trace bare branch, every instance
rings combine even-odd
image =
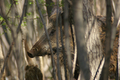
[[[26,11],[27,7],[28,0],[25,0],[23,8],[22,16],[21,16],[19,25],[18,26],[16,33],[18,34],[21,26],[24,15]]]
[[[5,7],[3,1],[4,0],[1,0],[0,5],[1,10],[1,14],[5,21],[8,26],[9,27],[12,34],[13,40],[16,40],[15,39],[15,37],[12,29],[10,24],[9,23],[7,19],[7,16],[5,14]],[[15,41],[13,41],[13,42],[14,42]]]
[[[56,41],[57,47],[57,67],[58,71],[57,72],[58,76],[58,80],[61,80],[61,73],[60,69],[59,56],[59,45],[58,41],[59,43],[58,39],[59,41],[58,36],[58,17],[59,13],[58,15],[59,4],[59,0],[57,0],[56,3],[57,7],[57,11],[56,24],[56,39],[57,43]]]
[[[73,78],[72,71],[72,65],[71,56],[70,47],[68,46],[70,46],[69,42],[70,44],[69,37],[69,24],[68,17],[69,13],[68,9],[69,11],[68,7],[69,5],[67,0],[65,0],[64,3],[64,20],[65,34],[65,45],[67,57],[68,63],[68,69],[70,73],[70,80]]]
[[[7,63],[10,55],[12,51],[14,43],[13,41],[12,43],[6,56],[4,60],[4,64],[2,70],[1,68],[1,73],[0,80],[2,76]]]
[[[15,4],[15,1],[13,1],[12,5],[11,5],[9,10],[6,15],[6,17],[7,17],[11,10],[13,5]],[[2,24],[4,20],[2,20],[0,24]]]
[[[62,17],[60,15],[60,34],[61,38],[62,50],[64,62],[62,63],[64,63],[65,75],[65,80],[68,80],[67,73],[67,71],[66,66],[67,68],[66,63],[66,58],[65,49],[63,43],[63,36],[62,32],[63,34],[62,29]],[[61,13],[60,12],[60,14],[61,14]]]

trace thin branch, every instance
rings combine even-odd
[[[77,60],[77,48],[76,39],[74,27],[73,27],[71,23],[70,26],[72,30],[71,31],[73,44],[73,48],[74,56],[73,67],[72,71],[73,75],[74,76],[76,65],[77,63],[78,65]]]
[[[38,17],[34,17],[36,18],[26,18],[26,20],[30,20],[41,19]],[[21,19],[18,17],[13,17],[10,16],[6,18],[9,19],[9,18],[12,19]],[[44,14],[43,17],[47,17],[49,15]],[[33,10],[33,12],[34,12],[34,11]]]
[[[68,80],[67,73],[67,71],[66,66],[67,68],[66,63],[66,56],[64,47],[63,42],[63,36],[62,32],[63,34],[62,29],[62,19],[60,15],[60,34],[61,38],[62,50],[64,62],[62,63],[64,63],[65,75],[65,80]],[[60,12],[60,14],[61,14],[61,13]]]
[[[111,0],[112,2],[112,7],[113,13],[115,16],[116,11],[115,8],[115,4],[113,0]]]
[[[15,37],[12,29],[10,24],[9,23],[5,14],[5,7],[3,1],[4,0],[1,0],[0,4],[1,10],[1,15],[4,19],[10,30],[13,38],[14,41],[15,39]]]
[[[46,25],[43,17],[41,12],[38,0],[36,0],[37,5],[38,9],[39,15],[41,18],[42,22],[44,26],[44,28],[48,41],[50,47],[51,55],[52,63],[53,69],[53,73],[54,75],[53,74],[54,80],[56,80],[56,76],[55,65],[53,54],[52,47],[50,41],[50,40],[47,29],[46,30]]]
[[[59,4],[59,0],[57,0],[56,3],[57,7],[57,11],[56,24],[56,39],[57,43],[56,41],[57,47],[57,70],[58,80],[61,80],[61,73],[60,69],[59,56],[59,45],[58,41],[59,43],[58,36],[58,18],[59,12],[58,14]]]
[[[10,12],[12,8],[13,4],[15,4],[15,0],[10,7],[9,11],[8,11],[6,15],[7,17]],[[4,20],[2,20],[0,24],[2,24]]]
[[[18,34],[19,33],[22,22],[25,12],[26,12],[28,0],[25,0],[23,8],[22,16],[21,16],[19,25],[18,26],[16,33]]]
[[[72,35],[73,47],[73,51],[75,51],[75,42],[74,37],[74,33],[72,25],[72,23],[70,23],[71,35]]]
[[[111,32],[112,28],[111,23],[112,9],[112,8],[111,4],[112,6],[111,0],[106,0],[106,10],[107,8],[106,15],[106,38],[105,43],[106,41],[105,46],[106,44],[105,49],[105,61],[102,71],[101,75],[100,80],[108,80],[109,68],[108,69],[109,66],[111,53],[112,51],[111,44],[112,44],[111,41]],[[112,45],[112,46],[113,46],[114,45]]]
[[[2,76],[7,63],[10,55],[12,51],[14,43],[13,41],[12,43],[6,56],[4,60],[4,64],[2,70],[1,68],[1,73],[0,80]]]
[[[68,18],[69,12],[68,7],[69,5],[67,0],[64,0],[64,20],[65,34],[65,45],[67,57],[68,63],[68,67],[70,74],[70,80],[73,78],[72,71],[72,65],[71,56],[70,47],[69,34],[69,23]]]
[[[101,59],[98,67],[93,80],[95,80],[97,75],[99,71],[104,58],[104,56],[102,56],[102,59]]]

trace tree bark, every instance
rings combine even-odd
[[[91,76],[90,69],[88,62],[87,53],[85,42],[85,32],[86,28],[85,24],[83,20],[83,11],[82,13],[83,9],[82,11],[83,8],[82,4],[82,0],[74,0],[73,5],[75,6],[73,7],[74,13],[74,20],[75,24],[74,22],[75,28],[76,39],[77,45],[77,54],[78,52],[77,56],[78,58],[81,71],[81,73],[80,71],[81,75],[80,80],[90,80],[90,74]]]
[[[78,54],[77,56],[79,61],[80,69],[80,79],[83,80],[98,80],[100,76],[101,71],[101,67],[103,66],[104,59],[102,59],[103,54],[102,53],[102,47],[99,35],[98,26],[96,22],[96,18],[94,16],[93,9],[94,9],[92,5],[92,0],[83,0],[83,2],[80,0],[74,0],[73,3],[74,20],[75,32],[76,36],[77,48],[77,54]],[[102,64],[99,63],[101,62]]]

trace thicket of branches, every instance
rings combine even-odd
[[[120,6],[120,0],[105,0],[107,1],[101,0],[0,0],[0,80],[7,80],[5,79],[12,80],[104,80],[113,79],[120,80],[119,58],[120,54],[119,53],[119,30],[120,24],[119,26],[120,10],[119,12]],[[115,75],[111,77],[111,64],[113,65],[112,67],[115,73],[112,75]],[[115,59],[112,59],[112,55],[113,57]]]

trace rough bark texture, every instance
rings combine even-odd
[[[79,0],[75,0],[79,2],[75,2],[77,3],[73,5],[76,6],[72,9],[74,9],[75,16],[73,17],[77,19],[75,20],[74,21],[76,27],[75,27],[77,32],[76,33],[76,37],[80,37],[75,39],[80,39],[75,41],[79,42],[77,44],[77,50],[82,50],[77,52],[79,53],[77,54],[81,54],[80,56],[78,55],[78,59],[80,58],[81,79],[84,80],[93,80],[95,78],[97,80],[99,79],[100,73],[101,72],[100,67],[98,73],[97,70],[100,63],[100,61],[102,58],[102,47],[101,42],[99,36],[98,25],[96,23],[96,19],[93,14],[92,5],[92,0],[83,0],[83,7],[80,7],[80,3]],[[84,18],[83,22],[79,22],[81,21],[81,17],[79,16],[82,16],[82,13],[81,15],[79,14],[83,11],[83,20]],[[88,76],[81,76],[83,75],[87,74],[86,75]],[[84,55],[81,57],[82,53]],[[82,11],[79,10],[81,9]],[[83,25],[81,24],[84,23]],[[86,26],[86,30],[85,28]],[[96,78],[95,76],[96,74]],[[82,27],[83,26],[85,27]],[[79,45],[81,46],[78,46]],[[96,73],[97,71],[97,74]]]

